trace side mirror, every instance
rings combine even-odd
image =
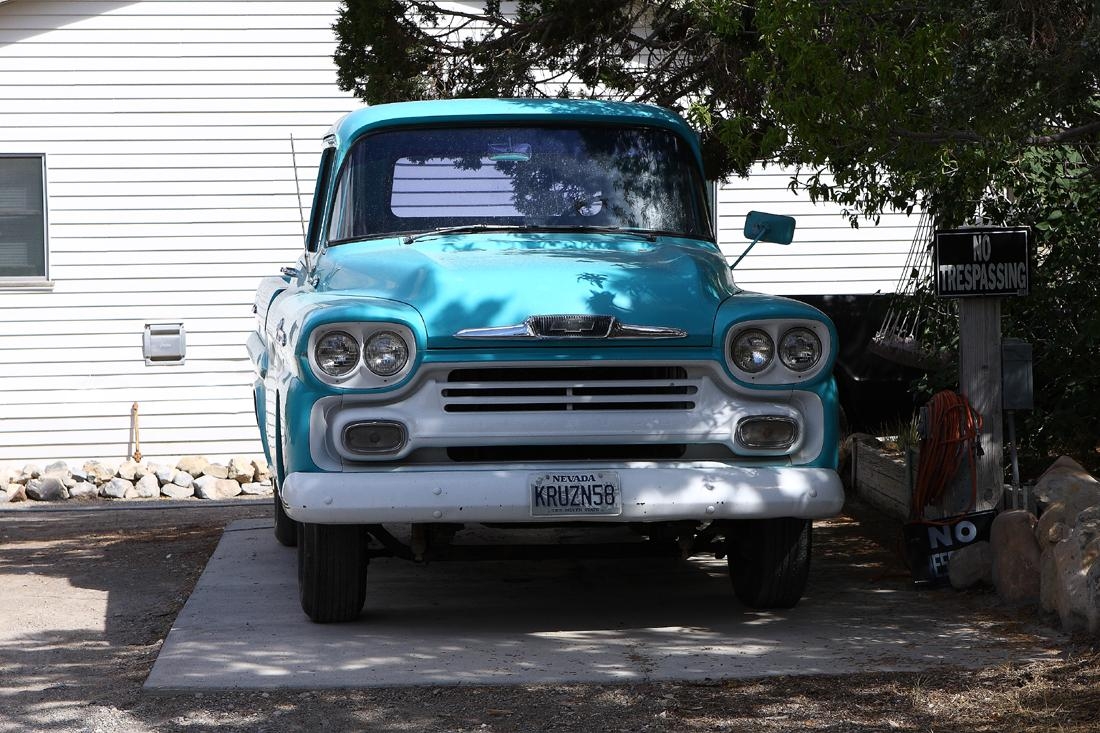
[[[731,266],[731,270],[735,268],[755,245],[760,241],[785,245],[790,244],[793,239],[796,221],[793,217],[771,214],[762,212],[750,211],[746,217],[743,233],[745,237],[752,240],[746,249]]]
[[[746,217],[743,233],[747,239],[753,240],[753,244],[760,241],[785,245],[792,243],[796,222],[793,217],[754,211],[750,211]]]

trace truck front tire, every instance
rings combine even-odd
[[[298,523],[287,515],[282,504],[277,481],[274,481],[273,493],[274,507],[273,513],[274,519],[274,536],[280,544],[287,547],[293,547],[297,545],[298,537]]]
[[[304,611],[315,624],[352,621],[360,615],[365,601],[369,535],[364,527],[357,525],[327,525],[300,523],[298,533],[298,576],[300,600]]]
[[[775,609],[792,608],[800,601],[807,583],[812,546],[812,520],[792,518],[768,519],[739,521],[731,523],[726,536],[726,549],[729,572],[735,593],[741,602],[753,609]]]

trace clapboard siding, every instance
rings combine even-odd
[[[794,242],[787,246],[765,243],[757,244],[734,271],[736,282],[745,289],[783,295],[865,294],[893,291],[905,265],[919,217],[895,213],[884,214],[878,224],[860,219],[859,228],[852,228],[840,205],[811,202],[806,194],[796,195],[787,190],[793,171],[770,166],[755,168],[747,179],[734,179],[719,187],[717,201],[719,241],[731,263],[743,252],[748,243],[742,234],[745,216],[751,209],[795,216],[797,220]]]
[[[309,209],[321,138],[334,121],[359,103],[336,88],[333,62],[335,2],[189,2],[166,0],[113,2],[11,0],[0,5],[0,153],[46,153],[52,292],[0,292],[0,461],[120,459],[130,451],[130,406],[138,402],[142,454],[158,461],[197,451],[216,457],[260,452],[250,390],[253,377],[243,344],[254,323],[250,307],[258,280],[297,258],[301,245],[301,206]],[[187,363],[173,367],[146,367],[140,351],[144,323],[180,321],[187,330]]]

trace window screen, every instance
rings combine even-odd
[[[46,277],[46,236],[44,172],[44,157],[40,155],[0,155],[0,279],[20,279],[27,278],[42,279]]]

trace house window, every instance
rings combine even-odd
[[[45,172],[45,155],[12,155],[0,153],[0,285],[12,285],[45,280],[47,276],[47,262]]]

